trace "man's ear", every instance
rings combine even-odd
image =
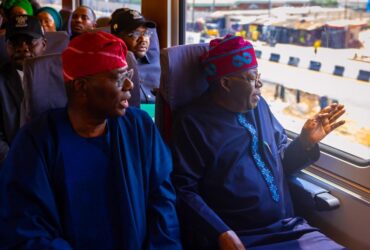
[[[231,91],[231,87],[230,85],[231,83],[228,77],[221,77],[219,81],[220,87],[227,92],[230,92]]]
[[[42,42],[43,47],[43,51],[47,50],[46,49],[47,44],[47,40],[44,38]]]
[[[72,84],[74,92],[81,95],[86,95],[87,87],[87,80],[83,78],[77,78],[72,81]]]

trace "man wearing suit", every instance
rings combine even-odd
[[[0,168],[8,152],[10,145],[20,126],[20,119],[21,113],[20,111],[24,93],[22,84],[23,76],[23,63],[25,59],[35,57],[40,55],[45,51],[46,45],[46,40],[44,36],[44,32],[37,18],[32,16],[24,15],[20,15],[13,18],[7,23],[5,39],[6,39],[6,48],[10,61],[0,67]]]

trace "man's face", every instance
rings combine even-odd
[[[123,32],[118,35],[125,43],[130,51],[131,51],[135,54],[136,58],[141,58],[145,56],[149,48],[150,42],[151,31],[149,31],[146,27],[142,26],[140,26],[134,30],[130,32]]]
[[[108,117],[121,116],[125,114],[125,110],[129,107],[128,102],[131,96],[130,91],[133,87],[133,84],[130,79],[132,75],[133,71],[128,71],[127,67],[125,67],[98,74],[92,76],[86,77],[87,85],[86,91],[87,101],[88,108],[95,111],[98,116],[104,119]]]
[[[254,69],[239,73],[233,74],[229,76],[225,77],[229,81],[229,96],[233,101],[238,112],[246,112],[249,110],[254,109],[257,105],[260,98],[260,93],[261,95],[260,88],[262,87],[262,83],[260,80],[260,75],[257,70],[258,69]]]
[[[40,12],[37,16],[41,24],[44,29],[45,32],[55,32],[56,30],[55,22],[54,21],[53,17],[47,12]]]
[[[71,25],[71,29],[73,34],[81,34],[88,31],[92,30],[95,26],[95,22],[94,17],[90,9],[83,7],[79,7],[73,12],[72,16]]]
[[[46,46],[46,40],[43,38],[34,39],[33,37],[23,34],[15,35],[10,38],[7,42],[7,51],[8,55],[13,63],[15,64],[16,68],[22,70],[23,66],[23,61],[27,58],[31,58],[42,55],[45,50]]]

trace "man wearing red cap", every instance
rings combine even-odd
[[[125,58],[127,49],[122,40],[103,32],[83,34],[73,39],[62,55],[64,75],[68,98],[68,104],[66,108],[51,110],[24,127],[16,138],[5,163],[0,178],[0,245],[5,249],[87,249],[91,250],[112,249],[180,249],[178,222],[174,206],[175,194],[169,177],[172,167],[171,157],[150,117],[144,112],[128,106],[129,92],[133,87]]]
[[[270,111],[268,104],[260,95],[261,82],[255,52],[252,44],[240,37],[228,35],[224,38],[210,41],[209,50],[202,59],[209,86],[208,90],[198,99],[178,113],[173,136],[174,168],[173,179],[178,195],[182,220],[184,224],[184,234],[192,238],[191,247],[197,249],[344,249],[334,242],[307,224],[305,220],[294,215],[290,196],[284,176],[292,173],[309,165],[318,159],[320,153],[317,143],[333,130],[345,122],[336,120],[345,112],[343,105],[330,105],[306,122],[300,135],[289,144],[283,128]]]

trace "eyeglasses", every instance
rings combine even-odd
[[[255,79],[245,78],[238,76],[230,76],[233,78],[237,78],[244,81],[247,81],[252,84],[254,83],[254,87],[255,86],[261,85],[262,87],[262,83],[260,79],[261,75],[261,73],[259,73],[257,74]]]
[[[8,42],[9,45],[14,48],[23,46],[24,42],[30,50],[34,49],[38,44],[38,42],[42,39],[33,39],[32,37],[28,37],[24,36],[25,37],[18,37],[9,39]]]
[[[131,69],[127,71],[123,73],[122,72],[119,76],[119,78],[116,82],[116,86],[118,89],[122,89],[124,85],[126,79],[131,80],[133,76],[134,72],[134,69]]]
[[[135,40],[136,40],[140,37],[142,36],[147,38],[152,37],[150,36],[154,33],[152,31],[148,30],[147,30],[143,32],[138,31],[134,31],[130,33],[127,34],[127,36]]]

